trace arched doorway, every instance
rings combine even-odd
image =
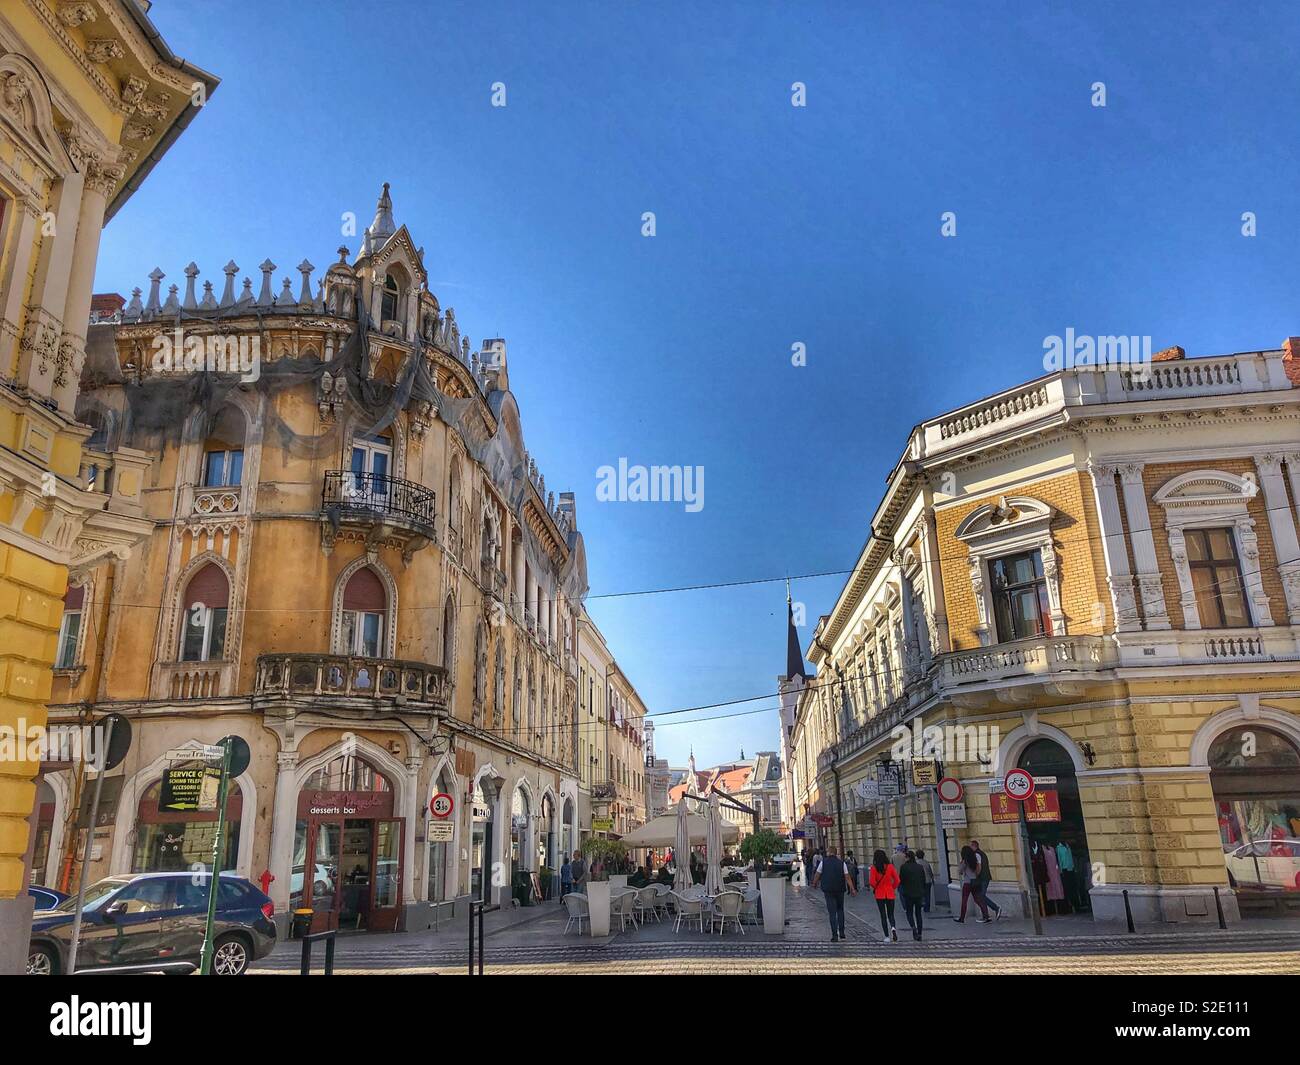
[[[1046,916],[1090,911],[1091,867],[1085,822],[1074,763],[1063,747],[1053,739],[1041,738],[1028,743],[1016,763],[1036,779],[1036,794],[1020,806],[1028,878],[1037,895],[1041,912]]]
[[[1229,729],[1216,739],[1209,750],[1210,778],[1229,882],[1236,892],[1241,914],[1276,915],[1300,913],[1300,752],[1288,738],[1270,729],[1250,724]]]
[[[557,831],[554,799],[548,794],[542,801],[541,837],[539,841],[538,855],[541,868],[550,869],[554,875],[558,875],[559,860],[557,856]]]
[[[159,811],[161,781],[155,781],[144,790],[138,802],[134,845],[131,868],[133,872],[162,872],[191,870],[197,865],[208,866],[211,862],[218,824],[218,811]],[[236,870],[242,811],[242,794],[239,784],[232,780],[228,790],[226,816],[226,833],[221,870]]]
[[[427,900],[431,903],[439,903],[455,896],[456,884],[448,885],[449,870],[455,868],[455,825],[461,814],[457,805],[450,817],[436,818],[430,815],[426,835],[428,846],[426,870]],[[455,796],[454,784],[445,768],[438,776],[432,792]]]
[[[572,799],[565,797],[562,807],[561,830],[561,864],[566,857],[570,856],[575,848],[576,828],[574,821],[574,805]]]
[[[394,792],[390,781],[362,755],[343,752],[316,769],[300,786],[290,891],[290,909],[309,908],[313,911],[312,932],[330,929],[396,931],[401,909],[403,819],[394,815]]]
[[[47,870],[51,852],[51,845],[54,832],[57,800],[53,789],[47,780],[43,779],[38,782],[36,801],[37,818],[30,873],[29,884],[47,886],[48,875]]]
[[[513,793],[511,809],[511,887],[517,883],[519,873],[531,871],[533,858],[530,853],[531,825],[531,807],[527,793],[522,787],[517,787]]]

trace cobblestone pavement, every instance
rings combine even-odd
[[[547,975],[644,974],[968,974],[1300,974],[1300,922],[1252,920],[1222,932],[1215,926],[1127,933],[1123,927],[1099,926],[1086,917],[1048,920],[1043,937],[1034,935],[1031,922],[1006,920],[987,925],[955,924],[941,908],[929,915],[924,942],[913,942],[905,923],[897,943],[883,943],[875,905],[861,896],[848,902],[847,941],[832,945],[821,893],[803,891],[787,894],[787,933],[774,938],[751,926],[744,935],[673,931],[673,922],[652,923],[598,940],[563,934],[565,920],[557,904],[537,908],[536,912],[505,911],[487,915],[485,971],[491,974]],[[467,972],[467,925],[464,917],[437,932],[345,936],[338,940],[335,971],[340,974],[457,974]],[[300,945],[287,941],[254,967],[254,972],[289,974],[299,970]],[[314,971],[321,971],[321,947],[314,951]]]

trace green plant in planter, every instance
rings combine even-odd
[[[592,879],[608,880],[611,869],[620,865],[626,857],[627,849],[621,841],[595,837],[589,837],[582,846],[583,857],[588,864]],[[604,867],[598,877],[595,871],[598,864]]]
[[[785,852],[785,843],[777,833],[770,829],[761,829],[746,836],[742,841],[740,847],[741,856],[748,862],[753,862],[756,872],[763,873],[776,855]]]

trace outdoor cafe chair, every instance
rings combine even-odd
[[[634,929],[638,928],[637,913],[635,906],[637,892],[633,890],[624,892],[615,897],[611,906],[611,914],[619,917],[620,923],[620,931],[625,930],[627,921],[631,919]]]
[[[589,905],[586,896],[578,893],[570,893],[563,896],[563,902],[569,917],[563,934],[567,935],[571,926],[576,922],[578,927],[578,934],[582,935],[582,926],[584,921],[589,922]]]
[[[740,921],[739,915],[745,900],[743,895],[738,891],[727,890],[722,892],[714,898],[710,918],[710,932],[714,924],[719,925],[719,935],[724,932],[728,921],[732,922],[745,935],[743,926]]]
[[[658,894],[651,885],[636,890],[635,908],[639,912],[641,923],[644,923],[647,916],[653,916],[656,921],[660,921]]]
[[[650,885],[655,893],[655,904],[657,909],[665,916],[669,915],[670,911],[670,899],[671,889],[665,884],[657,884]]]
[[[675,892],[669,892],[675,903],[677,917],[674,932],[679,933],[683,918],[689,923],[698,921],[700,931],[704,932],[704,915],[705,901],[701,896],[682,894]]]
[[[740,919],[751,924],[758,924],[758,903],[760,896],[760,892],[752,888],[747,888],[744,892],[744,903],[741,910]]]

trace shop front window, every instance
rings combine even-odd
[[[1235,889],[1241,911],[1268,914],[1300,911],[1300,751],[1283,736],[1268,729],[1249,725],[1228,730],[1213,743],[1208,758],[1217,816],[1229,885]]]
[[[179,813],[158,809],[161,782],[155,782],[146,789],[139,800],[132,872],[164,872],[189,870],[197,866],[207,867],[211,864],[218,820],[217,811]],[[227,799],[225,837],[221,869],[235,870],[238,852],[242,798],[238,784],[232,780]]]

